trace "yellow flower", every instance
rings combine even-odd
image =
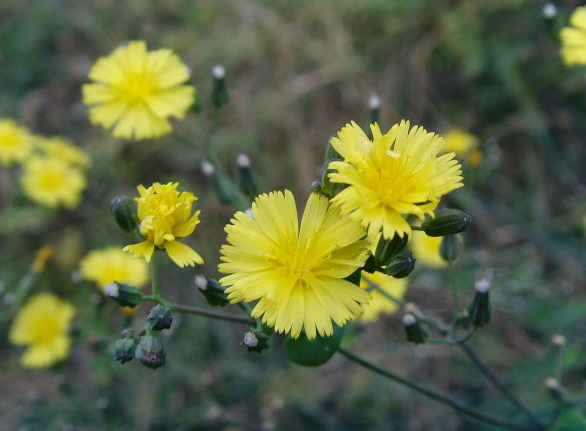
[[[70,303],[61,300],[55,295],[48,293],[42,293],[32,297],[20,310],[16,316],[11,328],[9,336],[10,342],[16,345],[28,346],[21,359],[22,365],[28,368],[41,368],[50,366],[64,359],[68,355],[71,341],[67,333],[71,320],[76,312]]]
[[[86,185],[86,181],[80,170],[59,159],[52,157],[34,157],[23,164],[23,175],[21,179],[24,192],[30,199],[42,205],[55,208],[61,204],[68,208],[72,208],[76,206]]]
[[[445,134],[444,141],[444,145],[440,152],[444,153],[453,152],[460,156],[466,157],[474,150],[478,147],[479,139],[474,135],[462,129],[455,128]]]
[[[292,192],[287,191],[259,195],[252,206],[252,216],[238,211],[226,228],[228,245],[221,246],[222,262],[218,267],[221,273],[230,274],[219,280],[232,303],[260,300],[252,311],[252,318],[262,317],[262,321],[280,333],[291,333],[291,337],[297,338],[303,328],[309,339],[333,334],[332,320],[339,326],[362,314],[364,304],[368,303],[370,296],[366,291],[344,279],[363,265],[368,255],[368,241],[362,239],[366,233],[359,224],[339,214],[337,208],[328,205],[328,198],[313,192],[308,201],[299,227],[296,204]]]
[[[140,243],[124,247],[124,251],[132,253],[136,256],[143,256],[149,263],[155,247],[165,250],[173,261],[181,267],[204,263],[202,257],[194,250],[188,246],[177,241],[177,239],[191,234],[199,222],[200,210],[191,215],[192,205],[197,200],[196,196],[189,192],[177,192],[178,183],[169,183],[164,185],[157,182],[147,189],[140,184],[137,188],[141,197],[135,199],[138,203],[138,217],[140,221],[140,234],[147,239]]]
[[[442,237],[433,237],[427,236],[424,232],[414,231],[412,239],[410,243],[411,249],[417,261],[422,263],[432,268],[438,269],[446,266],[447,264],[441,257],[439,250],[442,241]]]
[[[345,160],[331,162],[328,167],[336,172],[329,174],[330,181],[349,185],[333,198],[332,202],[340,207],[342,213],[350,215],[368,229],[369,237],[374,238],[382,228],[383,237],[390,239],[397,233],[402,237],[411,233],[411,228],[402,215],[411,214],[423,219],[427,213],[432,215],[442,196],[462,186],[461,167],[453,152],[436,157],[445,142],[441,137],[417,126],[410,128],[409,122],[402,121],[394,126],[383,136],[377,124],[371,125],[373,139],[372,143],[355,122],[344,127],[331,141],[332,145]]]
[[[397,279],[391,276],[378,272],[370,274],[363,271],[360,286],[365,289],[375,285],[393,297],[400,300],[404,298],[407,286],[407,279]],[[366,322],[371,322],[377,320],[380,314],[394,314],[398,309],[398,304],[375,289],[371,290],[372,299],[369,305],[364,307],[364,313],[361,319]]]
[[[83,278],[87,280],[94,281],[102,290],[107,285],[113,282],[121,282],[129,284],[139,288],[147,282],[149,278],[148,271],[148,265],[141,259],[137,259],[123,252],[121,248],[117,247],[110,247],[92,251],[80,262],[80,271]]]
[[[561,46],[562,44],[561,51],[562,59],[567,66],[586,64],[586,6],[576,8],[570,18],[571,27],[565,27],[560,32]]]
[[[26,128],[20,126],[14,121],[10,119],[0,119],[0,163],[4,165],[9,166],[15,162],[21,162],[28,156],[31,150],[31,139],[30,134]]]
[[[47,155],[63,161],[71,165],[80,167],[81,168],[87,168],[91,162],[87,154],[82,150],[74,145],[69,139],[60,137],[42,138],[44,137],[36,137],[36,141],[37,147]]]
[[[91,69],[89,77],[94,83],[84,85],[82,90],[84,102],[92,107],[89,112],[91,122],[106,128],[114,127],[113,136],[132,139],[154,138],[168,133],[172,130],[168,117],[183,118],[187,109],[194,103],[195,87],[188,85],[181,85],[189,79],[189,70],[176,54],[167,48],[148,52],[145,41],[133,41],[115,49],[111,55],[99,59]]]

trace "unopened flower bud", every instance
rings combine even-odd
[[[107,296],[115,301],[119,305],[123,307],[127,307],[134,308],[141,301],[143,296],[137,288],[126,283],[113,282],[104,287],[104,292]]]
[[[173,316],[169,308],[165,307],[161,305],[157,305],[151,309],[147,317],[147,321],[149,326],[152,330],[159,331],[167,329],[170,329],[173,321]]]
[[[224,292],[225,288],[219,284],[217,280],[209,278],[209,280],[203,276],[197,275],[195,281],[196,286],[200,292],[205,298],[210,306],[215,307],[217,306],[224,307],[229,301],[226,294]]]
[[[546,389],[554,400],[559,401],[562,399],[562,388],[558,380],[552,377],[544,379],[544,385]]]
[[[404,314],[403,320],[403,324],[406,332],[406,341],[416,344],[424,343],[428,335],[422,327],[416,317],[412,314]]]
[[[443,237],[440,244],[439,253],[442,259],[447,262],[451,263],[457,260],[461,253],[462,249],[462,241],[458,235],[448,235]]]
[[[567,342],[567,340],[565,336],[560,334],[557,334],[551,337],[552,344],[558,348],[562,349],[566,346]]]
[[[137,341],[134,336],[133,331],[127,329],[122,332],[120,339],[116,340],[114,347],[114,359],[123,363],[130,361],[134,358]]]
[[[243,154],[239,154],[237,158],[237,164],[240,176],[239,185],[240,190],[248,197],[251,199],[255,197],[258,193],[258,187],[252,173],[250,160],[247,155]]]
[[[321,188],[324,194],[331,198],[335,196],[343,187],[343,185],[339,183],[334,183],[329,180],[329,174],[333,172],[332,170],[328,169],[329,164],[334,161],[339,161],[344,160],[335,149],[331,143],[331,137],[326,146],[324,157],[322,174],[321,183]]]
[[[226,72],[224,66],[220,65],[215,65],[212,70],[213,81],[212,98],[213,103],[216,108],[220,108],[228,103],[229,99],[225,80]]]
[[[557,9],[556,5],[552,2],[548,2],[543,6],[542,11],[543,16],[546,20],[550,20],[556,17],[557,13]]]
[[[269,337],[265,334],[258,331],[251,330],[245,333],[241,344],[245,346],[249,352],[255,352],[259,353],[264,349],[268,348],[268,341]]]
[[[488,279],[481,279],[475,283],[475,295],[468,307],[468,321],[476,327],[481,327],[489,323],[492,313],[492,307],[490,299],[490,290],[491,284]]]
[[[395,278],[404,278],[408,276],[414,269],[416,260],[413,256],[411,252],[405,252],[397,255],[390,259],[386,266],[385,273]]]
[[[137,220],[137,205],[135,201],[129,197],[124,195],[119,195],[110,200],[110,210],[116,222],[121,229],[127,232],[132,232],[136,230],[138,225]]]
[[[135,352],[136,357],[144,366],[155,369],[165,364],[166,360],[166,353],[161,334],[156,332],[152,333],[147,332],[146,334],[141,337]]]
[[[386,266],[389,262],[389,260],[401,252],[405,247],[409,239],[409,235],[405,235],[402,237],[397,234],[396,233],[392,239],[386,239],[381,235],[377,245],[376,250],[374,255],[378,264],[381,266]]]
[[[379,123],[380,114],[380,110],[381,102],[379,96],[376,94],[372,94],[369,99],[368,106],[369,110],[368,121],[369,125],[375,123]],[[370,139],[372,139],[372,134],[369,127],[367,133]]]
[[[445,209],[447,210],[436,211],[435,217],[426,219],[421,225],[421,226],[427,235],[433,237],[452,235],[462,232],[470,226],[471,222],[471,216],[460,210],[456,209]]]

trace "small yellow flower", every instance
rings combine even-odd
[[[189,70],[176,54],[167,48],[148,52],[145,41],[132,41],[126,45],[116,48],[110,56],[99,59],[91,69],[89,77],[94,83],[84,85],[82,90],[84,102],[92,107],[89,112],[91,122],[106,128],[113,128],[113,135],[117,137],[140,140],[146,138],[158,137],[168,133],[172,130],[168,117],[183,118],[187,109],[194,103],[195,87],[188,85],[180,85],[189,80]]]
[[[228,245],[223,245],[220,250],[222,263],[218,265],[219,273],[230,274],[219,280],[232,303],[258,301],[252,312],[252,318],[262,317],[262,321],[280,333],[290,333],[292,338],[297,338],[303,328],[309,340],[317,336],[329,336],[333,334],[332,320],[340,326],[362,314],[364,305],[368,303],[370,296],[366,291],[344,279],[363,266],[368,254],[368,241],[363,239],[366,231],[359,224],[340,214],[336,208],[329,205],[327,197],[316,193],[311,193],[299,227],[296,203],[291,192],[287,191],[259,195],[252,206],[252,216],[238,211],[226,228]]]
[[[365,289],[375,285],[391,296],[400,300],[404,298],[407,286],[407,278],[398,279],[380,272],[376,272],[371,274],[363,271],[360,286]],[[398,309],[398,304],[394,301],[373,288],[370,292],[372,296],[372,300],[368,305],[364,307],[364,313],[361,319],[366,322],[376,321],[381,314],[394,314]]]
[[[414,231],[412,239],[410,243],[411,249],[417,261],[422,263],[431,268],[437,269],[445,267],[447,264],[442,258],[439,251],[442,240],[442,237],[431,237],[420,231]]]
[[[70,322],[76,312],[70,303],[61,300],[55,295],[48,293],[42,293],[32,297],[20,310],[16,316],[9,333],[10,343],[17,345],[28,346],[21,359],[22,366],[29,368],[41,368],[50,366],[62,360],[68,356],[71,340],[67,333],[69,328]]]
[[[452,152],[456,153],[456,155],[464,157],[468,156],[471,152],[477,148],[479,144],[479,139],[474,135],[462,129],[455,128],[446,133],[444,139],[444,145],[440,152],[445,153]]]
[[[428,132],[421,127],[410,128],[409,121],[394,125],[384,136],[377,124],[371,125],[373,140],[372,142],[354,121],[345,127],[331,141],[332,145],[345,160],[331,162],[329,166],[334,172],[328,175],[331,182],[349,185],[333,198],[332,202],[339,207],[342,213],[347,214],[367,227],[369,237],[374,239],[381,230],[384,238],[390,239],[397,233],[402,237],[411,233],[411,228],[402,214],[412,214],[424,220],[425,214],[432,215],[442,196],[462,186],[461,166],[452,153],[437,156],[444,144],[444,140],[438,135]]]
[[[28,156],[31,150],[31,136],[27,129],[19,125],[14,121],[10,119],[0,119],[0,163],[6,166],[10,166],[15,162],[21,162]]]
[[[562,58],[566,66],[578,65],[582,65],[586,64],[586,6],[576,8],[570,18],[571,27],[565,27],[560,31],[561,47],[561,52]]]
[[[39,150],[43,151],[47,156],[59,159],[73,166],[77,166],[81,168],[86,168],[90,165],[91,161],[88,155],[82,150],[74,145],[70,139],[59,137],[43,138],[45,137],[36,137],[35,142]]]
[[[62,204],[67,208],[72,208],[77,205],[86,186],[86,181],[84,176],[80,170],[59,159],[52,157],[35,157],[26,161],[23,165],[23,174],[21,180],[24,192],[30,199],[42,205],[54,208]]]
[[[102,290],[109,284],[113,282],[118,282],[127,283],[136,287],[141,287],[149,280],[148,267],[144,260],[135,258],[122,251],[120,247],[109,247],[102,249],[92,251],[85,256],[80,263],[80,272],[83,278],[87,280],[94,281]]]
[[[148,189],[141,185],[137,187],[140,197],[135,199],[138,203],[138,217],[140,221],[140,234],[147,239],[140,243],[124,247],[124,251],[129,252],[137,256],[143,256],[149,263],[155,247],[165,250],[173,261],[180,267],[191,266],[203,263],[203,259],[195,250],[184,244],[180,243],[177,239],[191,234],[199,222],[200,210],[191,215],[192,205],[198,199],[190,192],[177,192],[178,183],[169,183],[165,184],[155,183]]]

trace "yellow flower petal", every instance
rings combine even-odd
[[[138,257],[140,256],[144,257],[147,262],[150,262],[152,255],[154,251],[154,242],[148,240],[132,245],[125,246],[122,251],[128,252]]]
[[[180,267],[191,266],[195,266],[195,264],[203,264],[203,258],[194,250],[190,247],[184,244],[177,241],[165,243],[165,249],[172,260]]]

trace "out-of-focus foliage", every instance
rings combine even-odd
[[[285,361],[281,337],[271,336],[268,349],[257,355],[240,345],[246,326],[176,315],[172,329],[162,335],[168,350],[166,368],[153,372],[134,363],[122,365],[112,360],[113,343],[123,327],[140,327],[149,309],[143,306],[129,318],[77,273],[81,258],[93,249],[131,244],[134,238],[121,233],[109,213],[109,200],[117,194],[134,196],[137,184],[177,182],[200,197],[201,223],[188,241],[205,259],[205,266],[180,270],[166,257],[161,256],[161,290],[174,302],[206,306],[192,282],[196,272],[217,278],[215,266],[233,208],[219,203],[210,184],[198,170],[204,154],[180,138],[186,133],[203,140],[204,127],[213,121],[211,67],[224,64],[229,101],[224,107],[212,143],[222,161],[236,177],[236,155],[248,153],[260,192],[289,188],[298,196],[309,195],[309,185],[318,175],[326,141],[351,119],[367,121],[367,100],[374,91],[381,99],[381,128],[386,128],[404,118],[439,133],[460,127],[478,136],[482,162],[476,166],[463,160],[465,187],[448,196],[448,206],[464,208],[473,218],[473,225],[464,235],[464,250],[453,271],[430,270],[419,264],[410,278],[406,299],[441,316],[449,311],[448,278],[457,284],[465,298],[472,298],[474,281],[492,268],[494,311],[491,324],[470,342],[529,405],[538,407],[550,402],[542,380],[554,374],[556,355],[550,343],[551,334],[562,333],[568,338],[562,382],[575,394],[581,390],[585,370],[586,246],[582,222],[586,207],[586,69],[563,67],[556,38],[577,2],[559,2],[557,18],[548,22],[541,16],[542,4],[531,0],[452,1],[324,0],[241,0],[83,1],[51,0],[32,2],[2,0],[0,10],[0,117],[16,119],[37,134],[66,136],[93,157],[80,205],[70,210],[46,209],[28,201],[19,188],[19,172],[0,167],[0,281],[1,285],[0,386],[11,389],[0,397],[1,427],[13,430],[282,430],[490,430],[356,367],[337,355],[323,367],[308,370]],[[90,124],[80,91],[93,62],[125,41],[144,39],[150,48],[172,48],[191,70],[202,110],[172,124],[178,132],[154,141],[125,142]],[[405,344],[401,319],[391,315],[371,324],[357,322],[347,328],[343,343],[369,359],[503,417],[516,419],[516,412],[458,351],[445,346]],[[47,371],[25,371],[19,364],[20,352],[7,341],[16,288],[30,268],[38,248],[51,244],[56,253],[31,285],[31,294],[49,291],[76,305],[70,358]],[[583,426],[581,410],[564,411],[558,429]]]

